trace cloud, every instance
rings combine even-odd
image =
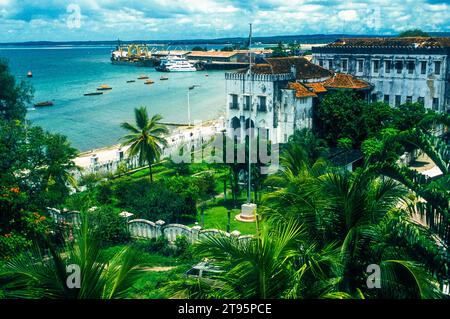
[[[330,0],[147,0],[74,0],[70,1],[58,0],[0,0],[0,28],[5,31],[0,33],[0,42],[38,40],[79,40],[150,39],[208,38],[223,37],[248,36],[248,22],[253,22],[255,35],[309,34],[318,33],[339,33],[343,32],[367,34],[395,34],[408,28],[419,28],[429,31],[449,31],[450,17],[447,13],[450,6],[450,0],[356,0],[352,1]],[[70,17],[67,7],[71,2],[81,8],[81,23],[79,28],[69,28],[67,22]]]

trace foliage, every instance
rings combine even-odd
[[[7,233],[3,235],[0,235],[0,259],[10,260],[12,258],[23,253],[29,249],[32,245],[32,241],[19,234],[14,232],[10,233]]]
[[[429,37],[429,34],[425,32],[420,29],[411,29],[403,31],[397,36],[402,37]]]
[[[365,297],[398,298],[432,298],[440,296],[435,287],[436,279],[433,274],[440,269],[445,259],[435,262],[431,262],[439,248],[433,241],[431,234],[422,227],[413,223],[410,217],[397,208],[405,206],[407,192],[400,184],[391,179],[378,177],[369,170],[360,169],[354,173],[332,169],[318,171],[309,169],[303,171],[296,176],[292,176],[287,187],[275,192],[268,197],[263,215],[276,217],[285,222],[293,218],[303,223],[309,238],[321,247],[336,243],[340,248],[340,262],[342,266],[338,290],[354,296],[361,291]],[[377,264],[391,269],[391,276],[382,279],[383,290],[375,293],[367,289],[365,269],[370,264]],[[407,282],[399,283],[392,280],[393,276],[403,279],[407,278]],[[413,239],[409,236],[420,233],[420,238]],[[406,288],[399,291],[399,286]],[[427,291],[423,290],[427,286]]]
[[[198,197],[198,189],[195,184],[191,183],[189,178],[179,177],[168,179],[150,183],[145,179],[137,180],[137,181],[130,178],[122,178],[114,182],[113,188],[114,196],[118,201],[117,205],[126,210],[133,212],[138,217],[155,221],[161,219],[167,222],[173,222],[180,221],[184,215],[194,216],[196,213],[196,205]]]
[[[209,285],[203,280],[198,281],[190,279],[173,283],[171,287],[174,295],[180,294],[180,290],[189,297],[246,299],[251,298],[300,298],[314,295],[319,298],[323,293],[333,290],[331,281],[318,288],[313,285],[322,279],[325,274],[333,275],[333,270],[337,269],[334,249],[326,249],[321,252],[316,251],[314,244],[309,243],[305,236],[304,229],[294,221],[284,223],[275,223],[268,227],[263,227],[256,237],[246,240],[240,240],[232,236],[210,236],[195,247],[196,252],[208,258],[214,265],[219,267],[223,272],[211,277]],[[220,289],[211,289],[212,285],[220,287]]]
[[[89,224],[85,215],[80,230],[74,232],[74,241],[67,240],[64,249],[58,249],[49,243],[50,252],[49,256],[42,255],[41,251],[37,248],[31,251],[31,255],[26,254],[7,261],[4,268],[0,272],[0,282],[8,283],[2,287],[6,298],[85,299],[108,299],[125,297],[136,280],[141,276],[139,252],[128,247],[122,249],[107,261],[102,260],[101,251],[101,241],[98,234]],[[80,270],[80,288],[75,287],[69,288],[66,282],[71,279],[65,268],[69,265],[78,265]]]
[[[24,82],[18,84],[13,76],[10,72],[7,62],[0,59],[0,120],[13,121],[13,120],[24,121],[25,119],[27,104],[31,101],[33,94],[33,89]]]
[[[119,216],[118,211],[110,206],[103,206],[93,210],[88,213],[89,222],[95,230],[103,242],[108,243],[122,243],[126,242],[130,240],[130,236],[128,231],[126,222],[125,218]]]
[[[122,146],[129,146],[128,152],[130,156],[137,156],[142,166],[145,162],[149,166],[150,176],[150,180],[153,181],[152,168],[153,163],[160,158],[163,145],[164,147],[167,143],[163,135],[168,133],[168,130],[166,126],[159,124],[162,119],[161,115],[153,115],[150,119],[145,107],[142,107],[135,109],[135,117],[136,125],[125,122],[121,124],[121,127],[129,133],[122,138],[123,142]]]
[[[222,48],[221,51],[227,52],[231,52],[235,50],[234,49],[233,46],[226,46]]]
[[[364,100],[356,93],[352,91],[343,90],[328,94],[320,103],[317,108],[316,117],[316,125],[319,135],[324,138],[334,147],[337,141],[342,138],[347,138],[353,141],[354,147],[358,147],[365,139],[378,133],[382,127],[389,126],[392,120],[393,112],[389,105],[380,102],[368,103]]]

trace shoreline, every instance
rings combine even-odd
[[[169,126],[169,134],[165,137],[169,145],[163,150],[161,159],[166,158],[173,148],[188,144],[196,143],[203,138],[210,137],[224,128],[224,117],[222,116],[217,119],[213,119],[197,122],[196,120],[190,127],[183,123],[178,125],[165,123],[165,125]],[[129,146],[123,146],[120,143],[80,152],[73,162],[84,171],[100,171],[106,169],[108,172],[116,164],[128,158],[127,151]]]

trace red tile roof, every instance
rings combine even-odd
[[[322,85],[326,88],[337,89],[367,89],[371,87],[369,83],[362,80],[356,78],[351,75],[347,74],[338,73],[323,82],[322,81]]]
[[[313,92],[309,91],[305,86],[300,83],[296,82],[289,82],[287,86],[287,89],[295,90],[295,95],[297,98],[308,97],[317,97],[317,95]]]
[[[322,93],[327,92],[327,89],[323,86],[324,85],[320,82],[316,83],[304,83],[305,86],[311,88],[313,92],[318,93]]]

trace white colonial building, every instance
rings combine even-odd
[[[313,47],[313,62],[332,71],[351,74],[370,83],[374,86],[371,97],[371,101],[383,101],[393,106],[397,106],[406,102],[422,102],[426,108],[444,112],[450,110],[450,66],[449,62],[450,50],[450,38],[411,37],[399,38],[355,38],[341,39],[322,47]]]
[[[250,68],[242,71],[226,74],[227,113],[226,120],[226,126],[229,137],[233,134],[244,136],[246,131],[249,127],[256,127],[259,131],[264,130],[268,133],[268,138],[273,144],[285,143],[295,130],[305,128],[311,128],[313,124],[313,109],[321,95],[330,90],[341,89],[352,89],[362,91],[365,97],[371,89],[370,85],[349,75],[335,73],[312,63],[301,57],[290,57],[288,58],[267,58],[264,63],[254,65]]]

